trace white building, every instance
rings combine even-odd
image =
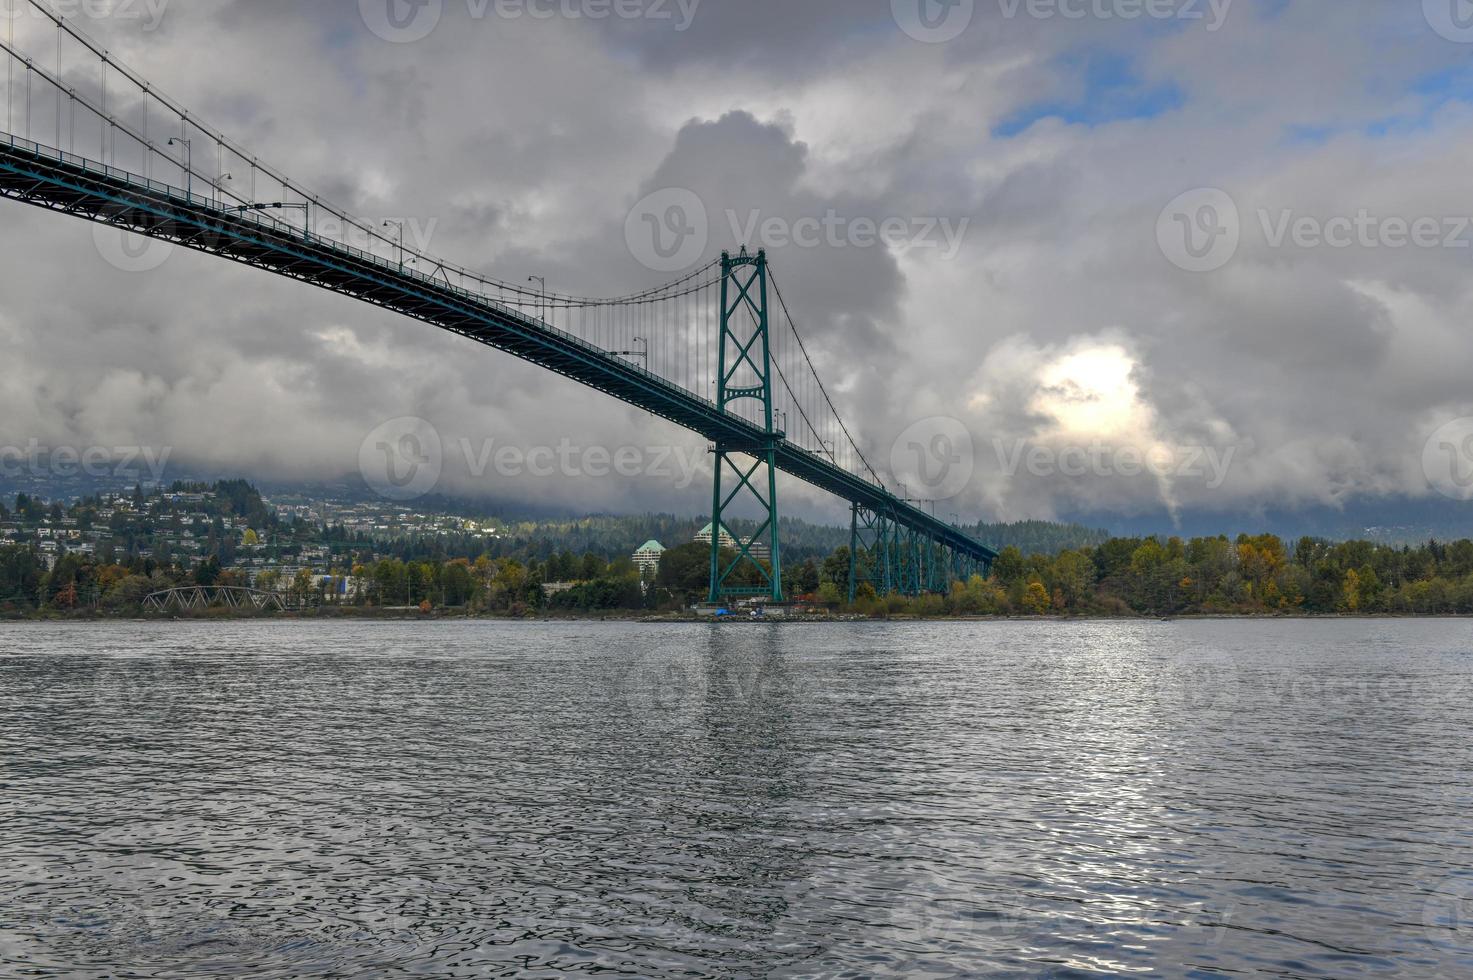
[[[694,541],[700,543],[709,545],[712,541],[713,525],[709,523],[696,534]],[[723,527],[720,536],[721,547],[736,550],[737,542],[727,529]]]
[[[642,579],[652,579],[657,574],[661,559],[666,550],[658,541],[652,539],[639,548],[632,556],[633,563],[639,568]]]
[[[759,541],[748,544],[749,553],[758,560],[765,561],[770,557],[770,548],[766,543]],[[736,551],[740,547],[736,539],[727,528],[722,527],[720,539],[721,547]],[[696,542],[708,545],[712,542],[712,524],[708,524],[693,538]]]

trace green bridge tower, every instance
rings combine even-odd
[[[783,601],[776,478],[776,448],[785,435],[775,429],[768,302],[768,270],[765,249],[751,257],[744,246],[738,256],[722,253],[722,273],[717,405],[724,413],[732,403],[750,399],[759,402],[764,438],[756,445],[741,445],[719,440],[714,448],[713,510],[711,552],[710,602],[717,603],[730,596],[766,596],[775,604]],[[733,536],[737,555],[727,562],[722,555],[723,514],[740,499],[755,500],[759,510],[758,528],[748,537]],[[743,567],[754,568],[762,585],[757,587],[728,584]],[[765,539],[769,542],[767,566],[754,553],[755,546]],[[739,455],[751,458],[751,466],[733,457]],[[733,480],[728,493],[726,482],[728,473]],[[758,473],[765,468],[765,481]]]

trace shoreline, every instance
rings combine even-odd
[[[112,622],[151,623],[198,622],[415,622],[429,625],[456,622],[523,623],[529,625],[566,623],[707,624],[763,624],[796,625],[852,623],[1169,623],[1181,621],[1202,621],[1473,620],[1473,615],[1453,613],[1426,614],[1408,613],[1189,613],[1169,615],[1004,615],[926,616],[906,614],[872,616],[855,613],[809,614],[790,617],[757,617],[734,615],[719,619],[690,613],[649,614],[645,613],[582,615],[534,615],[517,617],[484,613],[433,612],[429,613],[381,612],[373,610],[335,610],[327,612],[256,613],[225,609],[200,613],[140,614],[104,613],[0,615],[0,629],[11,624],[96,624]]]

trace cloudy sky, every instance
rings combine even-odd
[[[588,295],[621,293],[668,278],[629,231],[645,202],[675,189],[698,201],[703,244],[691,267],[744,240],[766,247],[823,372],[877,466],[924,485],[912,448],[939,448],[953,464],[944,477],[920,454],[939,508],[974,519],[1336,505],[1461,494],[1464,474],[1473,474],[1473,13],[1459,0],[121,0],[59,4],[121,59],[239,143],[347,209],[370,218],[409,219],[431,253],[514,281],[545,275],[551,288]],[[169,447],[175,462],[262,478],[331,478],[356,471],[363,440],[382,422],[409,414],[431,420],[447,445],[441,490],[600,511],[710,508],[700,474],[684,475],[684,460],[706,467],[702,440],[496,352],[302,285],[177,249],[154,269],[126,269],[90,224],[0,203],[0,444]],[[481,473],[455,458],[466,443],[675,448],[673,474],[571,478]],[[837,514],[796,486],[790,497],[801,513]],[[834,230],[794,242],[805,218]],[[897,230],[882,242],[864,234],[867,223]]]

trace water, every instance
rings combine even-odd
[[[643,977],[1086,976],[1461,977],[1473,975],[1472,622],[1219,622],[752,626],[274,623],[28,625],[0,628],[0,977],[463,977],[619,973]]]

